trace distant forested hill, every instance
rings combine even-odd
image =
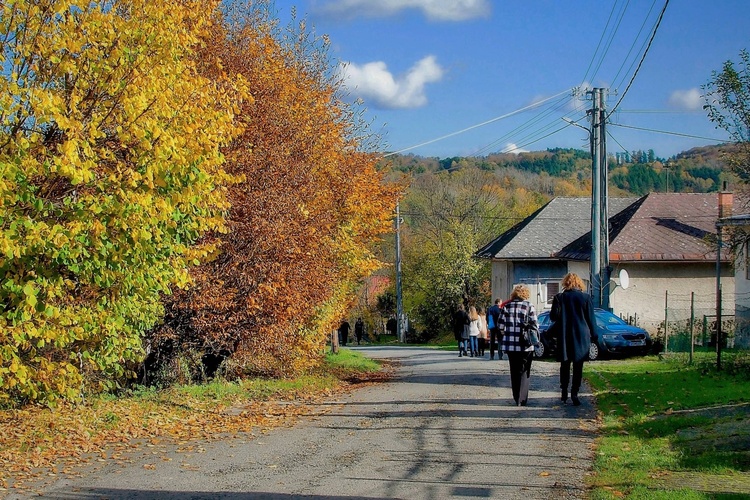
[[[723,180],[728,180],[731,176],[722,161],[723,154],[733,149],[731,144],[694,148],[667,160],[655,157],[653,150],[622,153],[610,157],[608,162],[611,191],[613,195],[642,195],[652,192],[713,192],[719,189]],[[414,175],[430,172],[451,171],[463,168],[476,168],[486,171],[494,171],[506,176],[524,179],[525,187],[554,195],[564,194],[550,187],[560,180],[583,188],[590,183],[591,169],[591,156],[589,152],[576,149],[557,148],[536,152],[490,154],[484,157],[455,157],[443,159],[410,155],[392,155],[380,165],[398,172]]]

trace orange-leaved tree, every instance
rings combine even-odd
[[[199,73],[193,53],[210,27],[217,2],[149,0],[13,0],[0,6],[0,209],[0,404],[16,404],[32,400],[54,402],[58,397],[78,398],[82,389],[111,387],[125,376],[129,366],[143,358],[141,336],[162,317],[160,295],[189,282],[187,268],[208,255],[214,247],[194,245],[204,233],[224,230],[225,193],[221,188],[233,180],[222,169],[223,156],[218,148],[238,132],[232,109],[241,104],[244,93],[241,80],[231,82],[222,77],[208,78]]]
[[[206,42],[206,51],[222,60],[221,66],[204,66],[207,76],[239,73],[248,83],[254,101],[243,104],[240,114],[245,130],[225,150],[228,172],[245,179],[230,188],[229,233],[215,236],[221,240],[221,251],[214,260],[193,270],[196,286],[168,298],[166,321],[154,334],[154,361],[157,365],[173,360],[181,352],[199,353],[204,361],[232,355],[236,365],[246,372],[285,375],[315,362],[331,326],[344,315],[360,281],[381,265],[369,248],[389,228],[399,186],[385,182],[374,167],[378,156],[367,151],[370,138],[358,114],[342,98],[342,85],[327,55],[327,43],[308,34],[303,23],[287,31],[280,29],[267,8],[257,6],[241,12],[226,12],[224,30]]]

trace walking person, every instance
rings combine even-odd
[[[364,334],[364,325],[363,321],[361,317],[359,317],[355,323],[355,335],[357,343],[357,345],[360,345]]]
[[[463,304],[459,304],[453,315],[452,322],[454,337],[458,341],[459,357],[466,356],[467,352],[466,353],[468,338],[468,334],[467,329],[469,321],[468,315]],[[464,338],[465,334],[467,338]]]
[[[490,343],[490,360],[494,360],[494,352],[496,344],[500,341],[500,333],[499,320],[501,309],[500,310],[501,299],[496,297],[494,304],[488,309],[486,317],[488,327],[490,335],[489,341]],[[498,348],[498,353],[499,359],[502,359],[502,351]]]
[[[479,328],[479,324],[480,318],[475,307],[470,305],[469,314],[469,342],[470,346],[469,349],[471,357],[479,357],[478,340],[480,331]]]
[[[339,328],[340,338],[340,343],[342,346],[346,346],[348,340],[350,325],[346,319],[344,319],[341,324]]]
[[[484,312],[481,308],[477,308],[477,312],[479,317],[479,329],[478,346],[479,356],[484,357],[485,353],[485,349],[487,341],[489,334],[486,319]]]
[[[515,285],[509,300],[502,308],[499,322],[502,338],[500,343],[502,351],[508,355],[513,398],[517,406],[527,406],[531,366],[534,354],[534,343],[524,343],[523,329],[530,332],[530,336],[538,339],[538,324],[534,306],[528,300],[530,295],[528,287],[522,285]]]
[[[576,273],[567,273],[561,283],[562,291],[554,296],[550,314],[552,325],[550,329],[557,338],[557,359],[560,363],[560,376],[561,402],[567,402],[570,379],[571,363],[573,367],[572,384],[570,388],[570,394],[572,402],[576,407],[581,404],[578,395],[582,379],[583,363],[589,359],[589,351],[592,340],[595,336],[595,324],[594,308],[591,295],[584,293],[585,286],[581,278]]]

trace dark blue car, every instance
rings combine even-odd
[[[617,316],[602,309],[595,309],[595,316],[597,325],[596,340],[591,342],[589,356],[592,361],[604,354],[646,354],[651,347],[652,342],[647,331],[642,328],[629,324]],[[538,314],[539,331],[542,348],[537,351],[539,357],[553,354],[556,349],[556,339],[546,334],[551,324],[548,311]]]

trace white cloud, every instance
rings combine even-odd
[[[387,17],[406,9],[414,9],[421,10],[428,19],[435,21],[460,21],[489,15],[491,8],[490,0],[355,0],[329,0],[321,5],[318,10],[323,14],[343,18],[366,17]]]
[[[386,63],[381,61],[372,62],[361,65],[350,63],[341,64],[340,68],[344,85],[352,94],[377,107],[390,109],[395,108],[411,108],[423,106],[427,103],[425,88],[428,83],[438,82],[442,79],[444,72],[442,68],[437,62],[435,56],[430,55],[422,59],[409,69],[408,73],[396,79],[388,69]]]
[[[698,87],[686,90],[675,90],[670,96],[668,101],[670,105],[676,108],[684,110],[693,111],[702,109],[703,101]]]
[[[503,148],[501,152],[504,153],[511,153],[516,154],[530,152],[527,150],[519,148],[516,144],[512,143],[507,143],[505,147]]]

